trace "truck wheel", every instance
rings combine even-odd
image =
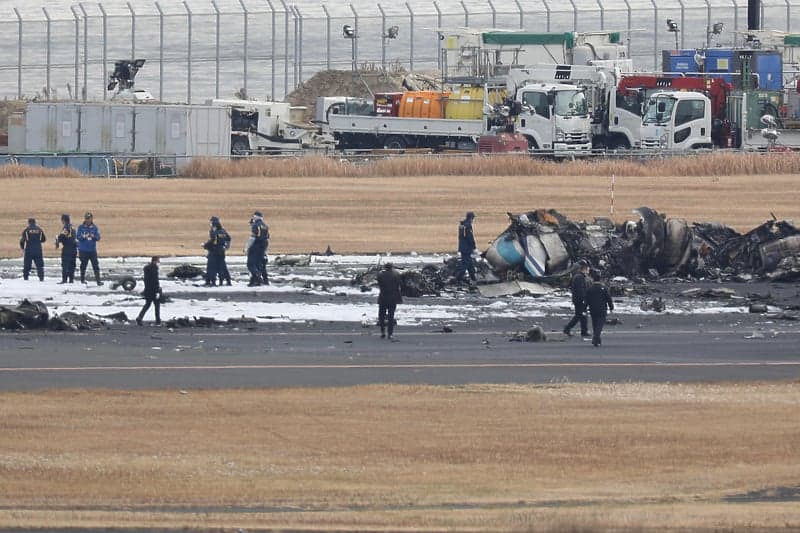
[[[528,142],[528,150],[530,151],[534,150],[538,150],[539,148],[535,140],[531,137],[527,136],[526,138]]]
[[[407,144],[404,138],[398,135],[394,135],[387,138],[384,144],[384,148],[386,149],[403,150],[407,148]]]
[[[246,140],[242,139],[237,139],[232,142],[231,150],[233,155],[249,155],[250,152],[249,148],[249,144]]]

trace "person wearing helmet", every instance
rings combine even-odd
[[[467,212],[464,220],[460,221],[458,228],[458,244],[460,259],[455,277],[457,283],[463,282],[466,274],[469,273],[471,283],[476,282],[476,276],[473,255],[476,247],[473,230],[473,221],[475,218],[475,213],[471,211]]]
[[[24,251],[23,270],[23,276],[24,280],[28,280],[29,274],[32,267],[32,263],[35,264],[40,281],[44,281],[44,266],[42,250],[42,244],[47,240],[44,231],[36,224],[35,218],[27,218],[28,225],[23,231],[19,242],[20,248]]]
[[[586,293],[589,286],[589,282],[587,277],[590,267],[588,261],[582,259],[577,262],[577,271],[573,276],[570,285],[574,310],[574,315],[565,327],[563,331],[567,336],[571,336],[571,330],[576,324],[580,323],[582,337],[589,337],[586,313]]]
[[[78,243],[76,230],[71,223],[69,214],[61,214],[61,222],[63,226],[55,244],[56,249],[61,248],[61,256],[62,278],[60,284],[70,283],[74,282]]]

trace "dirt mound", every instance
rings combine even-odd
[[[313,115],[313,110],[318,96],[343,96],[365,98],[371,99],[374,93],[389,92],[401,92],[407,90],[438,90],[440,86],[434,75],[427,73],[410,73],[401,69],[396,71],[376,70],[360,70],[355,73],[349,70],[328,70],[319,72],[303,83],[287,96],[287,101],[296,106],[307,106],[309,115]]]

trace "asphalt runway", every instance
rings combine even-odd
[[[425,326],[400,326],[394,342],[379,338],[377,327],[350,323],[324,322],[258,324],[251,327],[163,328],[119,324],[92,333],[59,333],[40,331],[0,332],[0,391],[31,391],[68,388],[149,389],[202,389],[345,386],[387,383],[449,385],[472,383],[683,382],[800,380],[800,329],[796,321],[770,320],[755,314],[717,314],[699,317],[667,314],[617,316],[622,324],[607,327],[599,349],[577,336],[563,340],[562,333],[549,334],[554,341],[538,343],[510,341],[514,333],[528,328],[518,320],[501,318],[455,324],[450,334]],[[564,322],[562,316],[541,319],[544,331],[559,331]]]

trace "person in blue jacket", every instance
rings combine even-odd
[[[471,211],[466,213],[465,219],[460,222],[458,228],[458,245],[460,257],[459,267],[456,271],[456,282],[463,282],[465,275],[468,271],[471,282],[476,282],[476,276],[474,263],[472,255],[476,247],[473,231],[473,221],[475,218],[475,213]]]
[[[47,240],[44,231],[36,224],[35,218],[28,218],[28,225],[23,231],[20,240],[20,248],[24,251],[23,272],[23,278],[27,281],[33,262],[36,266],[37,272],[40,281],[44,281],[44,266],[42,250],[42,244]]]
[[[255,211],[250,221],[251,234],[245,248],[245,252],[247,256],[247,267],[251,276],[248,286],[256,286],[269,283],[266,277],[266,268],[265,257],[269,235],[269,230],[263,220],[263,214],[259,211]]]
[[[77,249],[78,244],[76,228],[70,223],[70,214],[61,214],[61,220],[63,227],[55,244],[56,249],[61,248],[61,256],[62,280],[59,284],[73,283],[76,265]]]
[[[96,282],[98,286],[104,285],[100,278],[100,272],[97,253],[97,242],[101,239],[100,231],[93,221],[93,216],[91,212],[86,212],[84,221],[79,227],[77,231],[78,249],[78,254],[80,261],[80,273],[81,283],[86,283],[85,278],[85,274],[88,262],[91,262],[95,277]]]

